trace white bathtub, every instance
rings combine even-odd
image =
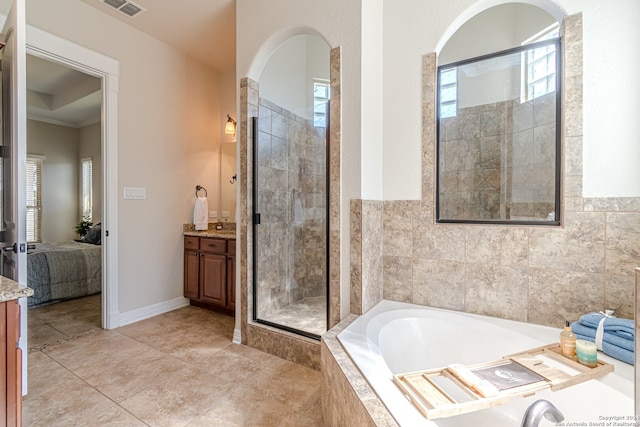
[[[441,367],[454,363],[472,364],[493,361],[507,355],[558,341],[560,329],[397,302],[382,301],[367,313],[359,317],[338,335],[338,339],[358,368],[400,426],[519,426],[526,408],[537,399],[546,399],[556,405],[565,416],[565,425],[571,422],[581,425],[606,425],[611,417],[624,417],[633,415],[633,367],[598,352],[599,358],[614,365],[614,371],[597,380],[593,380],[555,392],[545,391],[526,398],[515,398],[505,405],[468,414],[429,421],[409,402],[392,381],[394,374]],[[545,420],[540,426],[552,424]]]

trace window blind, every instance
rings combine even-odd
[[[81,161],[81,180],[82,202],[82,217],[91,221],[92,221],[92,173],[93,175],[92,166],[92,158],[82,158]]]
[[[27,157],[27,166],[26,170],[27,174],[26,191],[26,214],[27,242],[41,242],[42,206],[42,159],[34,157]]]

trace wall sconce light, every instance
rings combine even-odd
[[[234,135],[235,137],[236,131],[236,122],[235,120],[231,118],[229,114],[226,115],[228,119],[225,125],[224,132],[226,134]]]

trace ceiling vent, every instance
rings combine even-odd
[[[137,17],[141,14],[147,10],[139,5],[128,0],[98,0],[98,1],[111,7],[117,10],[127,16],[131,18]]]

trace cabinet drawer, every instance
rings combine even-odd
[[[187,250],[196,250],[196,252],[199,248],[199,242],[200,238],[199,237],[189,236],[185,236],[184,239],[184,249]]]
[[[236,250],[236,240],[228,240],[227,247],[227,254],[230,256],[235,256]]]
[[[200,238],[200,251],[207,252],[224,254],[226,251],[226,240],[207,238]]]

